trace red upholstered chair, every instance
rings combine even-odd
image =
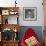
[[[24,41],[27,39],[33,36],[36,38],[37,42],[38,43],[33,46],[41,46],[41,45],[37,39],[36,37],[37,37],[36,33],[34,32],[32,28],[28,28],[25,33],[23,38],[22,39],[21,46],[27,46],[26,42]]]

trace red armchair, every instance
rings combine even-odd
[[[34,46],[41,46],[41,45],[37,39],[36,37],[37,37],[36,33],[34,32],[32,28],[28,28],[25,33],[24,37],[22,39],[21,46],[27,46],[26,42],[25,41],[26,39],[30,40],[28,39],[33,37],[31,36],[35,37],[37,42],[36,43]],[[30,44],[29,46],[31,46]],[[28,42],[27,41],[27,43],[28,43]]]

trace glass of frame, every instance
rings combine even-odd
[[[17,16],[9,16],[8,19],[8,24],[17,24]]]

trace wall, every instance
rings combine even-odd
[[[21,8],[22,10],[21,9],[20,21],[21,19],[20,24],[23,26],[42,26],[43,24],[43,9],[42,11],[43,7],[42,4],[42,0],[37,0],[33,1],[35,0],[25,1],[27,0],[23,1],[23,4],[22,2],[21,6],[26,7],[36,7],[37,9],[37,21],[24,21],[23,18],[23,8]]]
[[[19,17],[19,22],[20,26],[43,26],[44,22],[43,24],[43,17],[44,19],[43,13],[43,9],[42,2],[44,1],[40,0],[34,0],[36,1],[32,0],[27,1],[29,0],[20,0],[22,1],[17,0],[17,4],[18,3],[17,5],[19,8],[20,13],[19,11],[20,15],[19,13],[20,16]],[[37,20],[35,21],[24,21],[23,18],[23,7],[36,7],[37,9]],[[14,1],[16,0],[9,0],[10,1],[6,0],[0,0],[0,6],[2,7],[6,6],[5,7],[15,6],[15,5]],[[30,24],[29,25],[29,23],[30,23]]]

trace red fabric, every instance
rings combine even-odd
[[[24,46],[26,46],[25,39],[29,39],[27,38],[34,36],[36,37],[36,33],[34,32],[32,28],[28,28],[30,29],[27,29],[23,38],[22,41],[21,45]],[[40,46],[39,42],[37,45],[36,43],[36,46]]]

